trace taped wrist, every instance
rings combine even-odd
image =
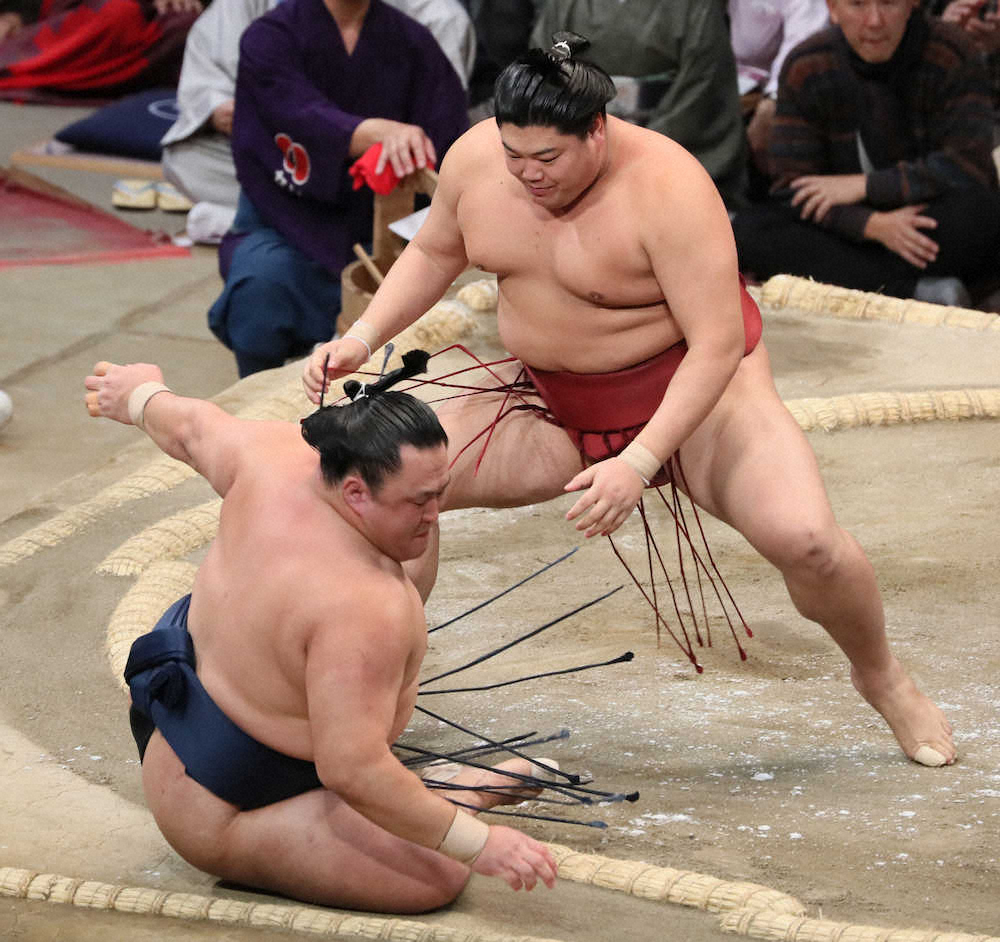
[[[456,814],[444,838],[437,848],[438,852],[467,865],[473,864],[482,851],[489,834],[489,826],[477,818],[456,808]]]
[[[662,462],[637,440],[633,440],[618,456],[640,475],[645,485],[649,486],[651,482],[659,472],[662,466]]]
[[[344,339],[351,338],[360,342],[365,347],[369,360],[373,354],[373,351],[376,345],[376,334],[373,328],[362,320],[358,319],[352,324],[344,335]]]
[[[149,400],[158,393],[165,391],[170,392],[170,388],[160,382],[148,381],[137,386],[131,393],[128,400],[128,411],[131,423],[145,432],[144,421],[144,410]]]

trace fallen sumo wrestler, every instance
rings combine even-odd
[[[416,703],[417,697],[484,688],[444,688],[440,682],[502,653],[615,594],[619,586],[488,652],[419,682],[427,637],[422,602],[402,563],[423,553],[449,473],[445,432],[427,404],[389,387],[425,369],[428,355],[413,350],[400,368],[369,383],[345,383],[350,403],[323,407],[301,421],[301,431],[286,422],[241,422],[209,403],[172,395],[157,366],[98,364],[86,381],[88,411],[143,429],[163,451],[197,469],[224,499],[218,532],[195,577],[193,589],[169,607],[152,631],[134,640],[124,672],[131,694],[130,721],[142,764],[145,796],[164,838],[191,864],[225,879],[331,905],[399,912],[433,909],[455,898],[471,871],[501,877],[514,889],[555,884],[555,864],[548,849],[526,834],[478,819],[478,813],[531,798],[561,806],[637,800],[638,794],[598,790],[551,760],[529,757],[525,749],[569,735],[540,736],[534,731],[496,740]],[[414,709],[472,739],[471,746],[434,750],[398,742]],[[630,651],[608,661],[504,681],[496,686],[632,660]],[[510,811],[509,815],[599,827],[604,824],[526,811]],[[513,758],[494,767],[480,761],[502,751]],[[333,580],[317,560],[334,560],[340,578]],[[304,864],[326,842],[322,865]]]
[[[129,719],[141,762],[154,730],[158,728],[185,765],[185,773],[218,796],[246,811],[262,807],[323,786],[314,763],[296,759],[263,745],[230,720],[206,692],[197,675],[194,645],[186,626],[191,597],[188,593],[168,608],[153,631],[134,641],[124,672],[132,698]],[[412,754],[401,763],[419,774],[428,788],[496,795],[530,792],[532,802],[577,805],[638,800],[638,792],[612,792],[586,787],[586,776],[561,770],[554,760],[529,757],[523,749],[570,737],[568,728],[542,737],[535,730],[497,741],[417,704],[416,710],[473,738],[474,744],[444,752],[396,742],[393,749]],[[420,681],[418,697],[480,691],[632,661],[634,654],[629,651],[609,660],[519,677],[488,685],[427,689],[423,688],[486,661],[606,599],[619,590],[620,586],[466,663]],[[449,785],[463,767],[493,771],[477,760],[500,753],[530,761],[533,773],[504,772],[511,784]],[[574,554],[575,548],[499,593],[429,630],[434,632],[456,623],[545,572]],[[483,813],[600,828],[606,827],[602,820],[583,821],[528,812],[487,810]],[[450,794],[445,796],[455,805],[480,810]],[[546,789],[561,796],[559,800],[541,797]]]

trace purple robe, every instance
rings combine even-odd
[[[353,130],[366,117],[381,117],[421,126],[433,141],[439,163],[446,149],[468,127],[466,95],[458,76],[430,32],[424,26],[380,0],[372,0],[353,53],[348,56],[338,27],[321,0],[286,0],[251,24],[241,39],[232,145],[238,181],[261,217],[303,253],[335,274],[353,257],[352,244],[371,240],[373,197],[368,187],[354,192],[348,169],[353,160],[348,151]]]

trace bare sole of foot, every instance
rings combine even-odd
[[[425,781],[435,781],[470,788],[487,788],[497,790],[493,792],[457,789],[454,797],[466,804],[478,806],[478,810],[484,810],[501,805],[515,804],[539,796],[541,788],[521,784],[521,776],[531,776],[538,779],[551,780],[554,776],[545,767],[558,770],[558,762],[541,757],[535,763],[518,757],[499,764],[488,770],[464,766],[458,763],[445,763],[430,765],[422,776]],[[441,794],[448,798],[447,789],[440,789]],[[505,770],[515,774],[511,775],[504,774]]]
[[[875,684],[861,682],[855,670],[851,672],[852,683],[864,699],[883,716],[907,757],[921,765],[933,767],[953,764],[958,756],[952,737],[952,728],[941,709],[917,688],[915,684],[899,663],[895,662],[888,675]]]

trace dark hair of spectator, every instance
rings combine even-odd
[[[447,443],[448,439],[434,412],[427,404],[403,391],[384,391],[372,396],[365,396],[347,404],[324,406],[301,421],[303,439],[319,453],[321,470],[325,482],[333,487],[350,472],[355,471],[374,493],[387,477],[401,469],[400,449],[404,445],[411,445],[419,449],[433,448]]]
[[[519,127],[553,127],[561,133],[585,138],[598,115],[606,116],[606,104],[615,97],[616,91],[610,76],[597,65],[577,58],[576,53],[585,50],[591,43],[585,38],[569,31],[553,34],[553,45],[550,50],[532,49],[508,65],[497,78],[494,90],[495,115],[498,125],[509,123]]]

